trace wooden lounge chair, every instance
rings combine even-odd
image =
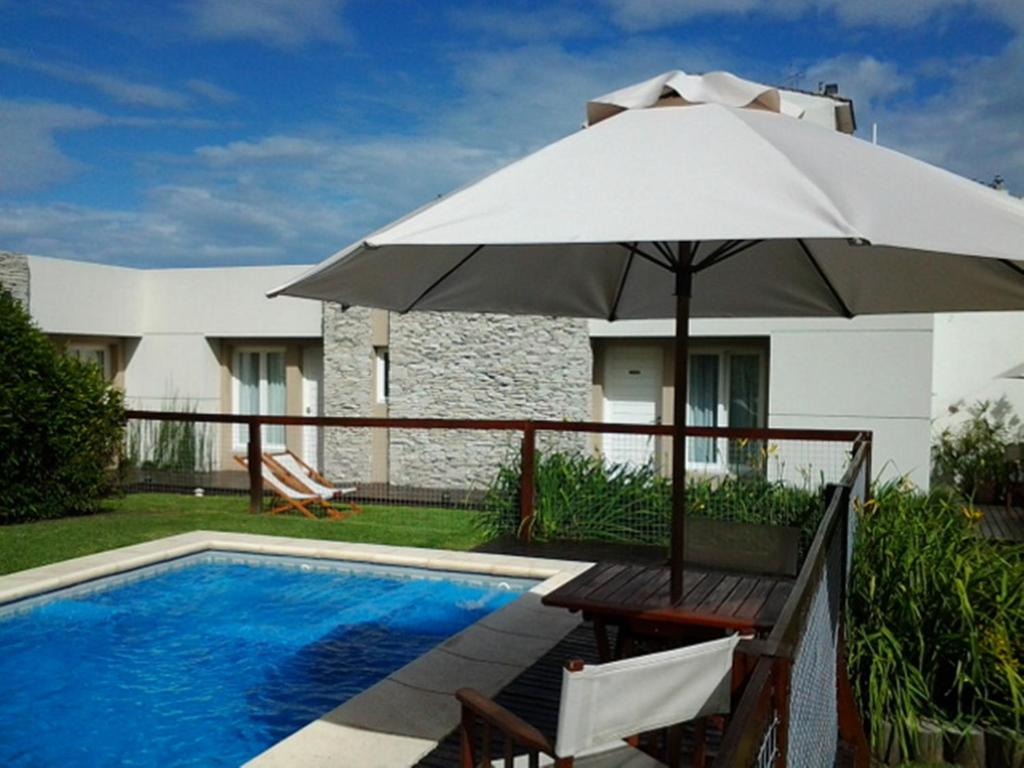
[[[474,768],[491,760],[490,734],[495,730],[502,732],[505,755],[491,764],[511,768],[550,766],[557,768],[610,768],[617,765],[632,768],[652,768],[666,765],[634,746],[638,735],[713,715],[725,714],[730,710],[733,655],[740,636],[731,636],[663,652],[596,665],[571,662],[563,672],[557,736],[553,745],[540,731],[479,692],[464,687],[455,693],[462,705],[461,768]],[[476,748],[477,720],[484,721],[482,750]],[[526,748],[526,754],[515,755],[516,749]]]
[[[270,509],[270,514],[278,514],[285,511],[292,510],[297,511],[311,519],[318,519],[311,507],[320,507],[326,512],[327,516],[333,519],[342,519],[346,517],[318,494],[296,487],[286,477],[279,475],[276,466],[269,463],[265,456],[261,464],[261,472],[263,483],[279,498],[279,503]],[[247,457],[241,456],[234,456],[235,460],[247,470],[249,465]]]
[[[336,486],[290,450],[263,453],[264,461],[270,465],[278,476],[288,479],[293,487],[318,495],[325,501],[331,501],[356,492],[356,486],[340,487]],[[362,508],[353,501],[344,501],[353,513],[362,513]]]

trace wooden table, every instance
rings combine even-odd
[[[793,586],[793,579],[770,576],[745,575],[713,570],[685,569],[683,578],[684,596],[674,603],[669,597],[669,568],[605,563],[599,563],[542,598],[545,605],[583,612],[584,617],[593,621],[602,661],[627,656],[630,644],[638,637],[674,637],[699,639],[723,630],[765,634],[773,627]],[[608,641],[607,626],[619,627],[614,654]]]

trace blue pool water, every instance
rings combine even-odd
[[[239,765],[526,590],[530,582],[405,569],[207,553],[0,609],[0,766],[190,765]]]

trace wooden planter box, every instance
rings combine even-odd
[[[883,765],[898,766],[909,760],[914,760],[930,765],[950,764],[964,768],[1024,768],[1024,734],[1011,732],[1007,729],[983,729],[979,727],[972,727],[965,731],[922,720],[918,730],[918,748],[916,754],[903,755],[893,735],[891,724],[883,724],[883,747],[874,755]]]

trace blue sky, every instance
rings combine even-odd
[[[587,99],[673,68],[694,72],[722,69],[763,82],[813,89],[822,81],[835,82],[854,100],[862,138],[877,121],[881,142],[978,180],[1002,175],[1014,193],[1024,194],[1024,7],[1022,0],[592,0],[588,2],[417,3],[386,0],[202,0],[155,2],[0,0],[0,249],[142,267],[316,262],[405,211],[580,127]]]

